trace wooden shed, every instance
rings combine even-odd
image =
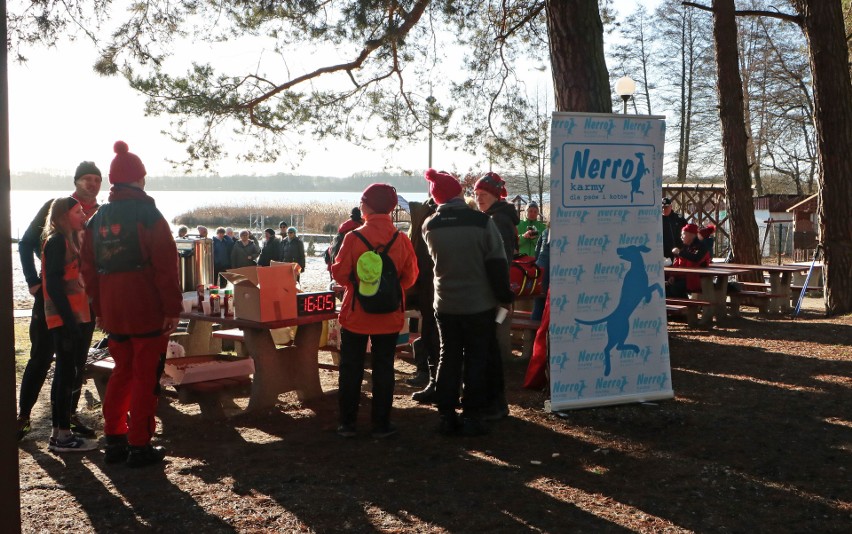
[[[818,194],[814,194],[789,207],[786,211],[792,215],[793,223],[793,245],[795,261],[806,261],[812,258],[818,242],[819,233],[818,220],[818,206],[819,199]]]

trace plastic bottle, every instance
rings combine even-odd
[[[220,298],[218,292],[218,286],[210,286],[210,311],[211,315],[220,315],[221,311]]]
[[[223,308],[224,312],[224,316],[230,316],[234,315],[233,304],[233,289],[226,289],[224,293]]]

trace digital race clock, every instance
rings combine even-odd
[[[329,313],[335,311],[336,303],[334,291],[323,291],[321,292],[308,292],[296,294],[297,312],[297,316],[306,316]]]

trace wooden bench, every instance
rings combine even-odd
[[[768,310],[769,300],[775,298],[780,298],[785,297],[785,295],[769,293],[765,291],[755,291],[746,290],[728,294],[730,300],[731,314],[735,316],[739,316],[739,309],[742,304],[753,306],[758,308],[758,313],[762,315],[767,314]]]
[[[102,403],[105,397],[107,384],[115,366],[115,363],[111,356],[106,356],[105,358],[92,362],[85,367],[84,372],[84,378],[91,378],[96,388],[99,397]]]
[[[704,308],[704,307],[711,306],[710,302],[696,299],[666,298],[667,314],[682,315],[686,316],[688,326],[694,327],[699,324],[698,312]],[[679,310],[675,309],[670,312],[669,310],[669,306],[676,307],[682,307],[686,310]]]
[[[202,416],[213,419],[220,419],[226,417],[225,409],[241,410],[232,399],[237,396],[248,396],[252,380],[250,376],[237,376],[186,384],[176,384],[172,385],[177,393],[179,402],[183,404],[198,403]]]
[[[242,357],[248,357],[243,341],[244,341],[244,332],[240,329],[228,329],[224,330],[213,331],[211,335],[214,338],[232,342],[234,350],[237,356]],[[225,344],[223,342],[223,349],[225,348]]]
[[[522,331],[521,354],[521,359],[527,359],[531,358],[536,333],[541,324],[541,319],[534,320],[530,318],[529,312],[519,311],[514,311],[511,316],[506,319],[511,321],[510,326],[512,330],[518,330]]]

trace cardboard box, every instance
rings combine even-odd
[[[262,322],[277,321],[296,317],[296,274],[299,268],[298,264],[290,263],[273,262],[269,267],[252,266],[225,271],[221,274],[234,285],[233,305],[236,318]]]
[[[246,376],[254,373],[254,362],[251,358],[233,360],[221,358],[215,355],[196,356],[167,360],[164,371],[174,385],[186,384],[239,376]]]

